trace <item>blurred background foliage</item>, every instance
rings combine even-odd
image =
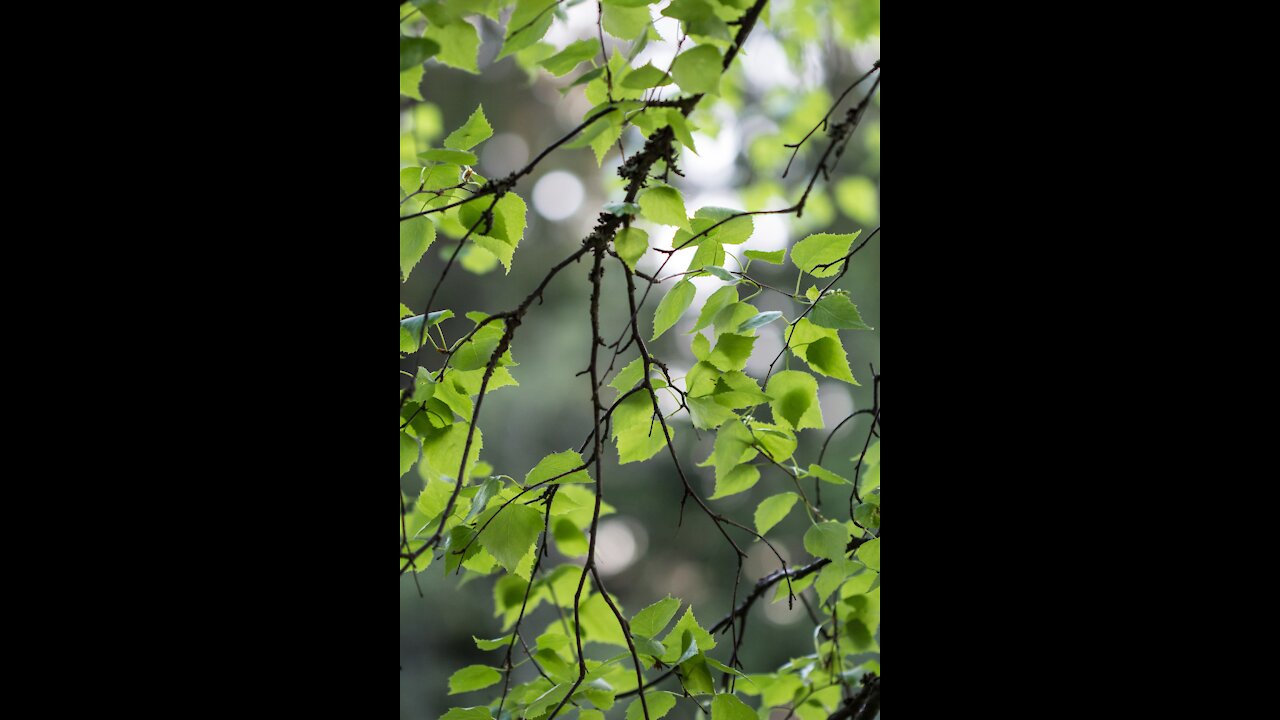
[[[699,154],[682,153],[683,178],[672,177],[691,213],[704,205],[749,210],[782,209],[796,203],[827,141],[820,132],[807,144],[786,180],[782,176],[795,144],[820,122],[836,97],[880,58],[880,0],[774,0],[723,83],[719,99],[705,101],[692,116]],[[575,41],[597,37],[595,2],[564,2],[543,42],[497,62],[505,25],[481,16],[469,18],[479,36],[478,75],[429,62],[421,89],[424,102],[400,96],[400,167],[416,166],[418,153],[436,147],[481,104],[496,135],[480,148],[477,172],[492,179],[508,175],[578,124],[592,105],[572,83],[584,68],[557,79],[535,64]],[[670,594],[693,604],[699,620],[708,626],[729,613],[736,566],[731,551],[706,516],[692,509],[678,527],[682,487],[665,453],[646,463],[619,467],[611,447],[605,457],[606,499],[619,511],[602,521],[599,559],[610,588],[630,614]],[[483,459],[499,472],[521,478],[546,454],[581,446],[591,430],[589,381],[574,374],[586,368],[589,355],[588,262],[559,278],[527,318],[512,351],[519,366],[511,370],[521,386],[493,392],[485,403]],[[464,272],[451,275],[433,308],[494,313],[512,309],[534,288],[547,269],[581,246],[604,203],[622,199],[616,146],[599,166],[590,148],[557,151],[515,189],[529,204],[529,228],[510,276],[484,251],[468,252]],[[494,578],[443,578],[437,563],[416,582],[409,576],[400,578],[400,717],[404,720],[431,720],[468,698],[446,698],[448,676],[462,666],[495,660],[477,650],[471,638],[503,635],[493,604]],[[804,217],[757,217],[755,237],[737,252],[786,248],[813,232],[869,232],[880,225],[880,104],[877,96],[837,172],[811,196]],[[828,430],[856,409],[872,407],[870,363],[881,371],[880,239],[861,252],[839,288],[849,291],[873,331],[844,334],[859,389],[822,377],[820,396]],[[743,656],[748,672],[767,672],[812,649],[812,625],[800,603],[792,612],[785,601],[756,609]],[[710,454],[714,434],[697,435],[686,417],[676,417],[676,449],[705,498],[713,494],[713,470],[694,466]],[[401,293],[401,301],[420,312],[454,244],[445,231]],[[666,67],[676,54],[677,22],[657,15],[666,3],[654,3],[651,40],[631,63]],[[755,490],[713,503],[717,510],[748,524],[759,500],[792,487],[785,474],[767,472]],[[846,425],[834,441],[826,465],[849,478],[869,422],[865,417]],[[696,362],[688,348],[689,318],[650,349],[679,377]],[[623,278],[611,267],[602,309],[606,334],[621,334],[628,313]],[[797,511],[770,538],[793,564],[809,559],[800,541],[809,521]],[[747,373],[760,379],[783,344],[784,324],[766,327]],[[778,568],[776,560],[757,542],[746,565],[744,587]],[[795,269],[755,263],[751,275],[776,287],[794,288]],[[762,311],[777,310],[794,319],[800,313],[792,302],[772,292],[755,300]],[[828,431],[803,432],[797,458],[815,458]],[[674,230],[638,222],[658,247],[670,248]],[[837,518],[848,497],[826,486],[822,502]],[[622,138],[630,155],[644,140],[633,127]],[[606,36],[606,43],[627,53],[636,39]],[[698,308],[720,282],[700,279]],[[544,605],[531,618],[540,628],[554,612]],[[667,285],[641,311],[646,325]],[[837,112],[860,102],[869,84],[862,85]],[[660,261],[650,252],[639,269],[652,274]],[[422,21],[404,6],[402,28]],[[683,271],[689,260],[678,256],[667,271]]]

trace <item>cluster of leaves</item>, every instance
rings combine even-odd
[[[841,123],[832,118],[840,99],[801,116],[802,126],[781,128],[796,137],[829,123],[829,141],[798,204],[781,210],[698,208],[692,215],[671,179],[679,146],[695,152],[696,111],[703,98],[736,93],[738,84],[727,71],[765,10],[766,0],[601,0],[598,36],[555,51],[542,41],[565,0],[416,0],[401,8],[401,95],[420,100],[429,62],[478,73],[479,22],[505,23],[498,60],[511,56],[526,70],[562,77],[590,64],[565,90],[580,89],[592,105],[578,128],[550,149],[592,148],[601,164],[629,126],[638,129],[646,145],[619,168],[626,196],[604,207],[597,230],[515,309],[495,315],[431,307],[454,264],[475,273],[513,269],[526,228],[527,207],[515,188],[532,166],[505,178],[487,179],[475,173],[476,149],[494,134],[482,107],[444,139],[442,148],[414,146],[416,163],[401,169],[401,284],[419,269],[441,233],[455,241],[425,309],[400,308],[402,361],[428,349],[443,359],[440,368],[407,374],[401,388],[401,573],[495,578],[492,599],[505,636],[474,639],[478,650],[496,653],[492,664],[461,668],[449,680],[450,696],[502,688],[488,704],[451,709],[441,720],[553,720],[570,710],[592,720],[625,703],[627,720],[660,720],[684,700],[715,720],[750,720],[785,706],[803,720],[819,720],[867,695],[856,687],[879,674],[880,579],[879,376],[871,419],[851,480],[822,465],[832,437],[855,416],[829,427],[819,400],[818,376],[858,386],[841,333],[870,331],[848,292],[836,289],[859,251],[879,233],[812,234],[786,252],[736,251],[756,234],[754,215],[824,213],[814,184],[834,170],[880,81]],[[595,570],[595,537],[600,518],[617,511],[602,497],[602,454],[608,441],[621,464],[651,462],[666,450],[691,500],[716,523],[742,568],[743,551],[732,532],[766,544],[778,558],[780,571],[760,580],[740,604],[737,587],[727,617],[707,627],[684,602],[671,596],[634,614],[626,613]],[[481,411],[487,393],[518,385],[512,347],[524,316],[563,268],[586,259],[593,260],[592,434],[582,448],[551,453],[517,479],[482,461]],[[768,673],[749,673],[738,658],[752,607],[765,596],[788,604],[813,589],[814,651]],[[700,498],[672,444],[678,420],[715,435],[713,452],[700,465],[714,475],[714,495]],[[632,311],[617,342],[608,346],[601,337],[600,280],[610,257],[626,277]],[[726,518],[709,503],[753,490],[765,471],[781,473],[796,489],[761,500],[750,525]],[[658,14],[680,21],[680,51],[668,68],[631,63],[648,43],[661,40],[651,25]],[[695,317],[687,334],[696,365],[678,378],[647,346]],[[799,506],[810,521],[802,540],[809,562],[792,568],[768,538]],[[850,494],[848,520],[827,518],[804,490],[806,481],[842,489]],[[761,380],[746,372],[762,332],[780,330],[785,344]],[[792,293],[753,279],[756,264],[793,268],[798,278]],[[870,27],[866,2],[832,4],[846,27]],[[802,433],[827,431],[823,454],[811,462],[796,457]],[[787,296],[796,308],[793,318],[751,304],[766,291]],[[676,229],[672,251],[655,247],[638,221]],[[640,318],[651,291],[670,283],[643,333]],[[723,284],[699,309],[694,307],[698,277]],[[687,269],[662,277],[677,250],[694,249]],[[605,32],[631,46],[608,56],[602,43]],[[663,259],[657,274],[640,272],[645,257]],[[535,632],[530,617],[545,606],[547,622]],[[665,414],[659,394],[671,396],[679,409]],[[815,3],[793,2],[786,12],[802,14]],[[867,198],[841,185],[852,206]],[[611,405],[600,400],[606,383],[616,394]],[[405,477],[414,477],[421,491],[407,494]],[[679,693],[657,688],[674,677]],[[600,348],[614,349],[612,361],[599,359]],[[612,373],[629,350],[638,356]],[[785,196],[780,185],[760,197]]]

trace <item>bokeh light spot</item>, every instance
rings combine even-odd
[[[572,217],[582,205],[585,197],[585,191],[581,181],[575,176],[565,171],[556,171],[544,176],[534,188],[533,200],[536,211],[546,219],[558,222]]]

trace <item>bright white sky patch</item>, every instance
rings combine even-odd
[[[544,37],[543,41],[555,46],[557,51],[562,50],[573,42],[590,37],[596,37],[596,26],[598,18],[598,9],[594,2],[577,4],[567,10],[568,22],[557,19]]]
[[[664,42],[669,43],[673,48],[678,43],[680,28],[678,20],[660,15],[660,12],[666,8],[665,5],[656,9],[654,26]],[[693,44],[686,42],[686,49]]]
[[[688,181],[704,187],[713,188],[729,187],[733,183],[736,161],[742,145],[736,122],[723,122],[719,135],[714,138],[702,133],[694,133],[694,138],[699,154],[695,155],[686,149],[682,155],[683,170]]]
[[[675,57],[675,46],[662,43],[650,43],[637,57],[632,66],[641,67],[649,63],[661,70],[666,71],[671,65]]]
[[[753,250],[771,252],[790,247],[790,224],[784,215],[761,215],[752,217],[755,223],[755,233],[749,241],[739,248],[740,251]],[[781,209],[786,207],[786,200],[779,199],[776,207],[772,206],[768,209]]]
[[[782,86],[794,88],[799,85],[801,79],[792,71],[789,59],[779,42],[771,34],[761,34],[751,40],[748,52],[742,54],[741,59],[748,82],[760,90],[767,90]]]
[[[638,223],[649,235],[651,248],[671,249],[673,240],[678,229],[670,226],[661,226],[646,222]],[[649,252],[640,260],[638,268],[648,274],[652,275],[657,272],[668,256],[664,254],[655,252]],[[679,266],[679,272],[684,270],[692,256],[690,250],[690,257],[685,259],[684,264]],[[668,263],[667,268],[675,268],[679,260]]]

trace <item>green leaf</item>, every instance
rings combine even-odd
[[[529,585],[528,581],[513,575],[508,575],[500,578],[494,586],[493,592],[495,612],[495,617],[509,611],[518,611]],[[460,528],[460,530],[466,531],[470,528]]]
[[[784,265],[787,251],[784,249],[774,252],[752,251],[746,251],[745,256],[750,259],[759,261],[775,265]]]
[[[441,48],[439,44],[429,39],[408,37],[402,34],[400,38],[400,73],[412,69],[416,66],[421,66],[425,61],[439,52]]]
[[[682,649],[678,657],[669,664],[676,666],[682,665],[687,662],[698,656],[700,652],[696,638],[691,631],[685,631],[681,637]],[[690,684],[686,682],[686,686],[693,694],[698,690],[689,688]]]
[[[633,633],[633,639],[638,654],[651,656],[660,658],[665,654],[666,650],[664,646],[659,642],[649,637],[642,635]]]
[[[697,621],[692,607],[690,606],[680,620],[662,640],[663,644],[668,650],[668,655],[662,659],[669,665],[680,664],[677,662],[687,647],[683,643],[685,632],[690,634],[698,651],[705,653],[715,649],[717,644],[713,636],[700,626]]]
[[[715,492],[710,499],[715,500],[721,499],[745,492],[753,488],[761,478],[760,470],[753,465],[745,464],[735,468],[724,477],[717,480]]]
[[[469,523],[484,512],[487,508],[490,500],[500,492],[503,486],[502,481],[496,478],[489,478],[482,484],[471,502],[471,508],[463,522]]]
[[[761,535],[765,535],[786,518],[799,499],[797,493],[789,492],[773,496],[760,503],[755,514],[755,523],[757,532]]]
[[[540,65],[557,77],[565,76],[581,63],[600,55],[600,46],[598,40],[591,39],[573,43],[560,52],[541,62]]]
[[[496,684],[501,681],[502,674],[497,670],[491,667],[480,665],[473,665],[460,670],[452,675],[449,680],[450,696],[480,690]]]
[[[481,203],[471,203],[458,209],[459,218],[466,228],[477,227],[472,239],[476,244],[492,254],[501,261],[509,274],[512,268],[514,254],[524,236],[527,220],[527,206],[522,198],[514,192],[508,192],[499,200],[494,208],[492,225],[486,234]]]
[[[604,6],[603,23],[605,31],[617,38],[624,40],[631,40],[645,33],[653,21],[647,4],[643,7],[625,7],[606,2]]]
[[[541,648],[535,654],[535,658],[544,671],[556,682],[570,682],[578,677],[576,669],[571,669],[558,649]],[[541,646],[541,640],[549,636],[544,635],[539,640]]]
[[[772,399],[762,392],[757,381],[741,372],[734,371],[722,374],[716,382],[714,393],[715,401],[725,407],[733,409],[752,407],[768,402]]]
[[[796,371],[785,371],[774,375],[770,380],[765,392],[773,399],[770,404],[774,418],[774,422],[797,431],[810,428],[821,429],[825,427],[818,395],[819,389],[816,379],[807,373]]]
[[[815,464],[810,464],[808,471],[810,475],[830,484],[844,486],[851,486],[852,482],[845,478]]]
[[[572,683],[563,683],[553,687],[532,702],[525,708],[524,717],[529,720],[548,714],[551,709],[560,704],[572,689]]]
[[[621,393],[625,393],[633,389],[643,380],[644,372],[644,363],[642,358],[637,358],[630,363],[618,374],[610,385]]]
[[[667,123],[672,129],[677,140],[697,156],[698,152],[695,141],[692,133],[695,128],[690,125],[688,120],[684,117],[678,109],[668,109],[667,114]]]
[[[612,95],[609,90],[608,77],[600,77],[588,84],[585,95],[588,101],[594,105],[601,105],[611,101],[624,100],[630,100],[637,101],[632,105],[619,105],[624,111],[637,110],[643,107],[643,103],[639,102],[644,95],[643,91],[621,87],[620,83],[631,71],[630,64],[616,46],[606,66],[613,79]]]
[[[656,87],[662,87],[672,84],[673,80],[666,72],[654,66],[650,63],[629,73],[620,85],[624,87],[634,89],[646,89]]]
[[[724,424],[718,432],[712,455],[709,461],[714,465],[717,484],[729,477],[738,467],[754,458],[759,452],[752,448],[755,438],[742,422],[736,418]]]
[[[668,597],[646,608],[635,615],[630,621],[631,629],[634,634],[650,637],[655,637],[665,629],[681,606],[681,601],[669,596]]]
[[[689,230],[691,226],[682,196],[675,188],[663,186],[649,188],[639,196],[639,203],[643,214],[645,218],[657,224],[677,227]]]
[[[821,571],[815,584],[815,588],[818,594],[819,601],[824,604],[834,591],[843,583],[849,575],[862,570],[861,566],[855,562],[843,558],[835,560]]]
[[[647,704],[648,720],[660,720],[668,714],[676,707],[677,696],[671,693],[662,691],[650,691],[645,694],[644,704],[638,698],[629,705],[626,714],[626,720],[645,720],[644,708]]]
[[[789,598],[792,591],[797,595],[803,592],[813,585],[817,577],[816,575],[808,575],[801,579],[795,580],[788,587],[788,583],[784,581],[779,583],[775,592],[772,603],[777,603]]]
[[[727,254],[722,245],[714,239],[708,237],[700,240],[692,245],[696,250],[695,254],[688,267],[688,272],[693,273],[700,272],[704,267],[724,264],[727,260]],[[683,249],[689,246],[686,241],[692,235],[682,230],[676,237],[680,240],[673,243],[673,247]]]
[[[456,370],[469,371],[486,368],[496,351],[502,336],[502,324],[498,322],[493,322],[481,329],[455,352],[451,364]]]
[[[420,101],[424,100],[421,90],[421,86],[424,76],[424,66],[416,66],[400,73],[400,94],[411,98]]]
[[[604,211],[612,215],[620,217],[633,217],[641,213],[641,207],[634,203],[622,202],[610,202],[603,207]]]
[[[851,301],[847,294],[836,293],[822,298],[815,306],[810,314],[813,323],[821,327],[838,330],[873,330],[863,320],[857,308]]]
[[[469,420],[473,413],[474,407],[469,394],[463,391],[459,391],[453,378],[451,376],[434,386],[434,397],[442,402],[461,417]]]
[[[492,720],[492,715],[487,707],[476,707],[474,708],[455,708],[451,709],[445,714],[441,716],[439,720]]]
[[[635,228],[626,228],[619,232],[615,240],[615,248],[619,255],[630,269],[634,272],[638,262],[649,249],[649,235],[643,231]]]
[[[804,357],[811,367],[822,374],[844,380],[853,384],[859,384],[853,381],[846,353],[839,339],[829,337],[818,340],[808,346]]]
[[[550,485],[572,484],[579,483],[593,483],[592,479],[583,467],[584,463],[581,455],[575,451],[569,450],[564,452],[547,456],[537,464],[534,469],[529,472],[525,479],[525,486],[530,487],[548,481]]]
[[[446,148],[463,151],[467,151],[493,136],[493,130],[486,117],[482,106],[478,106],[466,123],[460,128],[448,136],[444,142]]]
[[[876,572],[880,572],[880,539],[878,538],[865,544],[859,548],[856,554],[857,559]]]
[[[716,695],[712,703],[711,720],[758,720],[757,713],[735,696],[730,694]]]
[[[628,647],[627,638],[621,629],[615,616],[602,595],[597,594],[582,603],[581,610],[582,626],[585,632],[584,640],[595,643],[618,646],[624,649]]]
[[[880,623],[880,604],[878,598],[879,593],[873,590],[871,594],[861,594],[846,598],[843,603],[853,609],[845,617],[842,630],[844,636],[842,643],[852,654],[877,650],[874,635]],[[872,576],[877,583],[880,576],[876,573],[865,573]]]
[[[573,149],[593,146],[599,136],[607,138],[614,137],[616,132],[620,130],[622,121],[621,111],[618,107],[606,103],[595,107],[585,113],[584,118],[597,117],[575,139],[563,146],[567,149]],[[599,117],[597,115],[611,109],[614,110]],[[611,205],[622,206],[624,203],[611,203]]]
[[[424,31],[424,37],[432,40],[440,46],[441,50],[434,58],[442,64],[474,74],[479,74],[477,58],[480,44],[480,39],[475,27],[465,20],[445,25],[429,25]]]
[[[405,353],[417,352],[420,338],[424,336],[424,320],[427,328],[434,326],[454,316],[453,312],[447,310],[433,313],[427,319],[420,315],[412,318],[405,319],[400,321],[400,352]]]
[[[822,375],[843,381],[853,385],[859,386],[852,373],[847,354],[836,330],[819,327],[811,322],[807,317],[794,324],[793,331],[788,332],[791,348],[800,357],[816,372]]]
[[[418,461],[420,456],[420,448],[417,440],[402,431],[400,434],[400,476],[402,477],[409,472]]]
[[[687,33],[692,36],[727,43],[730,37],[729,27],[717,14],[707,0],[675,0],[662,12],[664,16],[682,20]]]
[[[473,640],[477,648],[482,651],[492,651],[500,649],[504,649],[509,646],[514,636],[509,634],[500,638],[486,640],[479,638],[473,636]]]
[[[703,271],[709,273],[719,279],[726,282],[739,282],[739,279],[726,269],[722,267],[712,265],[703,267]],[[780,317],[782,313],[778,313],[777,316]]]
[[[691,332],[697,332],[711,325],[713,321],[723,309],[738,302],[740,297],[736,285],[722,288],[712,295],[702,309],[697,323]]]
[[[747,679],[746,675],[740,671],[730,667],[711,657],[704,657],[705,662],[710,666],[723,673],[743,679]],[[745,692],[749,692],[749,690],[744,689]]]
[[[481,520],[493,517],[487,528],[480,534],[477,542],[490,552],[505,569],[514,573],[521,560],[526,556],[533,547],[544,525],[543,513],[532,507],[518,503],[513,503],[504,509],[494,509],[481,516]]]
[[[742,324],[737,330],[738,333],[745,333],[752,332],[783,318],[782,312],[765,312],[759,314]]]
[[[868,449],[864,459],[864,464],[869,467],[872,466],[878,466],[881,461],[881,442],[877,441]]]
[[[591,141],[590,145],[596,157],[598,167],[602,167],[604,158],[614,149],[620,138],[624,129],[622,114],[613,114],[603,119],[607,124],[606,130]]]
[[[517,0],[514,10],[508,22],[507,32],[503,47],[497,58],[499,60],[532,46],[541,40],[546,34],[555,18],[553,10],[558,3],[557,0]]]
[[[692,419],[697,428],[707,430],[715,430],[733,418],[737,417],[731,408],[727,408],[714,397],[688,397],[687,401]]]
[[[565,95],[574,88],[578,86],[588,84],[605,74],[605,66],[597,67],[585,72],[567,87],[560,90],[561,94]]]
[[[696,236],[705,234],[704,238],[697,241],[701,245],[712,242],[718,245],[740,245],[746,242],[754,235],[755,227],[754,220],[738,210],[715,207],[703,207],[697,211],[689,229],[677,233],[673,241],[673,247],[682,247]],[[724,264],[712,262],[702,264]]]
[[[477,156],[469,152],[459,150],[439,149],[434,149],[419,154],[418,159],[429,162],[440,162],[453,164],[461,166],[466,165],[475,165],[478,161]]]
[[[852,537],[848,528],[842,523],[833,520],[811,527],[804,537],[804,545],[807,551],[816,557],[838,560],[844,557]]]
[[[701,362],[694,368],[704,370],[707,378],[699,378],[704,382],[709,381],[713,386],[716,379],[712,376],[717,372],[712,365],[704,361],[709,357],[711,350],[710,342],[705,335],[699,334],[694,337],[691,345],[691,349],[695,356]],[[697,387],[697,383],[691,381],[689,384],[691,390]]]
[[[400,222],[400,268],[402,280],[407,280],[413,270],[434,242],[437,235],[436,227],[429,217],[419,217],[411,220]]]
[[[654,323],[654,332],[651,340],[655,341],[674,326],[691,306],[696,296],[696,287],[689,280],[681,280],[661,302],[656,312]]]
[[[744,370],[751,355],[757,338],[728,333],[719,336],[716,346],[707,361],[723,372],[739,371]]]
[[[843,260],[850,252],[854,243],[862,233],[860,231],[850,235],[823,234],[813,235],[798,243],[792,251],[792,261],[801,271],[818,278],[829,278],[838,275],[843,269]]]
[[[880,506],[871,502],[865,502],[856,506],[854,515],[854,519],[860,526],[869,530],[873,531],[879,528],[881,524]],[[877,496],[873,495],[867,498],[869,500],[877,498]]]
[[[758,308],[746,303],[739,302],[728,306],[717,314],[714,321],[715,335],[730,333],[749,335],[753,330],[741,332],[740,328],[745,324],[756,318],[760,314]]]
[[[562,554],[568,557],[578,557],[586,555],[589,551],[589,544],[585,534],[572,521],[565,518],[561,518],[555,521],[553,529],[553,535],[557,546]]]
[[[667,439],[662,424],[654,418],[655,410],[651,396],[646,392],[637,392],[618,405],[613,414],[613,433],[617,443],[620,465],[649,460],[667,445]],[[674,437],[675,433],[674,428],[668,428]]]
[[[453,478],[458,475],[466,442],[471,427],[466,423],[456,423],[443,428],[430,427],[425,423],[415,423],[414,429],[421,437],[426,468],[422,472],[424,478],[433,479]],[[483,433],[477,428],[474,434],[471,450],[467,455],[467,464],[461,479],[465,485],[483,447]]]
[[[881,466],[877,464],[864,471],[862,479],[859,486],[860,493],[865,497],[879,488],[881,479]]]
[[[723,69],[723,56],[715,47],[708,45],[701,45],[682,54],[677,58],[672,72],[682,91],[693,94],[714,94],[718,92],[721,74]]]

